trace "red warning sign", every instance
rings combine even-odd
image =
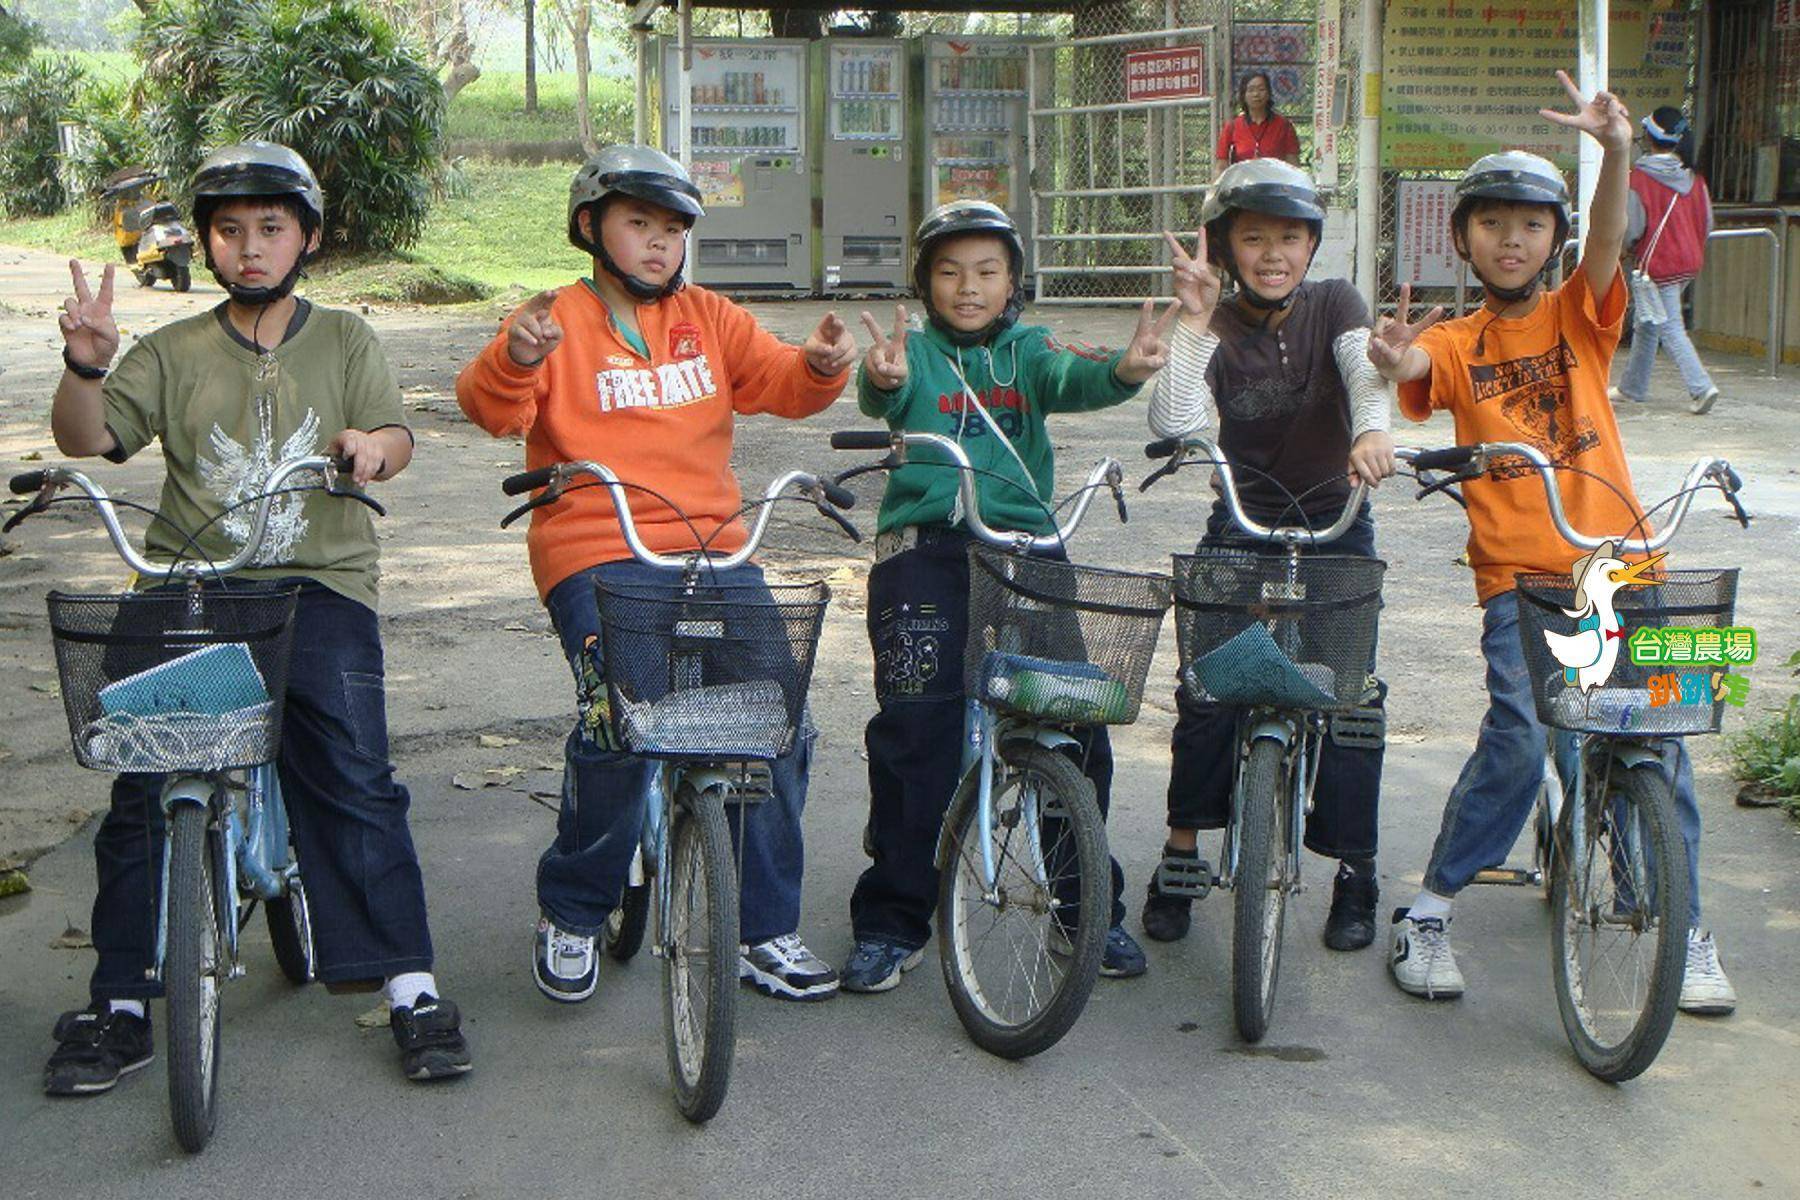
[[[1128,52],[1125,57],[1126,100],[1130,102],[1203,97],[1208,95],[1208,75],[1204,46],[1195,45]]]

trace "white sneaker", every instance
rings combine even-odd
[[[1607,396],[1610,402],[1617,404],[1625,397],[1617,386],[1609,386],[1607,390]]]
[[[1449,941],[1446,920],[1433,917],[1414,920],[1407,909],[1397,909],[1393,917],[1390,967],[1398,985],[1406,992],[1431,999],[1450,999],[1461,996],[1466,985],[1456,965]]]
[[[1716,944],[1710,932],[1703,933],[1697,929],[1690,929],[1689,934],[1684,975],[1679,1004],[1680,1011],[1704,1015],[1728,1015],[1735,1010],[1737,996],[1719,961]]]
[[[596,953],[596,938],[563,931],[545,918],[539,918],[534,941],[534,979],[539,990],[550,999],[565,1003],[575,1003],[588,999],[597,987],[598,957]]]
[[[824,999],[839,991],[839,979],[836,971],[807,948],[797,933],[791,933],[750,946],[740,946],[739,976],[766,994],[786,999],[807,1001]]]
[[[1690,411],[1695,415],[1705,415],[1710,411],[1720,396],[1719,390],[1715,387],[1709,387],[1705,392],[1691,400]]]

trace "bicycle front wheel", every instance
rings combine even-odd
[[[1066,756],[1035,744],[1011,744],[1000,750],[1005,772],[993,787],[991,828],[980,828],[977,771],[966,774],[947,815],[950,843],[939,881],[939,943],[941,966],[956,1014],[977,1046],[1002,1058],[1019,1059],[1045,1051],[1067,1033],[1084,1009],[1100,968],[1112,899],[1108,849],[1093,786]],[[984,865],[983,840],[990,846],[996,877],[990,891]]]
[[[1232,883],[1234,911],[1232,970],[1234,1019],[1241,1037],[1254,1044],[1266,1035],[1274,1007],[1287,899],[1291,886],[1288,871],[1293,833],[1284,766],[1285,749],[1276,739],[1260,738],[1254,741],[1243,769],[1241,809],[1237,816],[1239,827],[1239,856]]]
[[[1577,1057],[1592,1075],[1613,1083],[1635,1078],[1652,1063],[1667,1038],[1677,1009],[1685,964],[1689,887],[1685,847],[1678,832],[1672,795],[1661,771],[1651,764],[1628,768],[1604,757],[1585,766],[1584,803],[1563,805],[1552,862],[1553,970],[1562,1022]]]
[[[169,1086],[171,1116],[178,1143],[191,1154],[204,1150],[215,1128],[217,1111],[217,1070],[220,1042],[219,987],[223,973],[213,839],[207,809],[189,802],[176,805],[170,822],[167,911],[168,925],[164,972],[168,1026]]]
[[[669,832],[669,911],[662,927],[664,1023],[670,1072],[678,1110],[689,1120],[700,1124],[715,1115],[725,1098],[734,1053],[738,947],[738,890],[722,796],[716,789],[697,794],[685,786],[677,799]]]

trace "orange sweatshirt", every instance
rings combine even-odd
[[[561,344],[536,368],[519,367],[507,352],[508,322],[457,379],[457,398],[468,418],[494,435],[526,434],[526,470],[582,458],[607,465],[623,481],[653,488],[680,507],[702,539],[715,534],[708,548],[726,554],[742,547],[748,533],[735,516],[742,502],[740,487],[730,467],[734,413],[768,412],[796,419],[827,408],[846,386],[848,371],[824,379],[811,372],[800,348],[781,343],[739,305],[692,284],[662,301],[636,307],[636,321],[651,356],[647,362],[617,333],[606,306],[590,288],[580,283],[560,289],[550,312],[565,332]],[[606,488],[580,489],[534,512],[527,542],[534,578],[542,597],[565,578],[589,567],[630,557]],[[695,547],[694,535],[667,502],[632,488],[627,494],[640,537],[653,552],[678,553]]]

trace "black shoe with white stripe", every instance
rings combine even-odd
[[[97,1001],[85,1010],[66,1012],[58,1019],[52,1035],[59,1044],[45,1067],[44,1088],[47,1095],[68,1096],[96,1094],[112,1089],[122,1076],[148,1066],[154,1059],[151,1024],[148,1015],[111,1011],[106,1001]]]

